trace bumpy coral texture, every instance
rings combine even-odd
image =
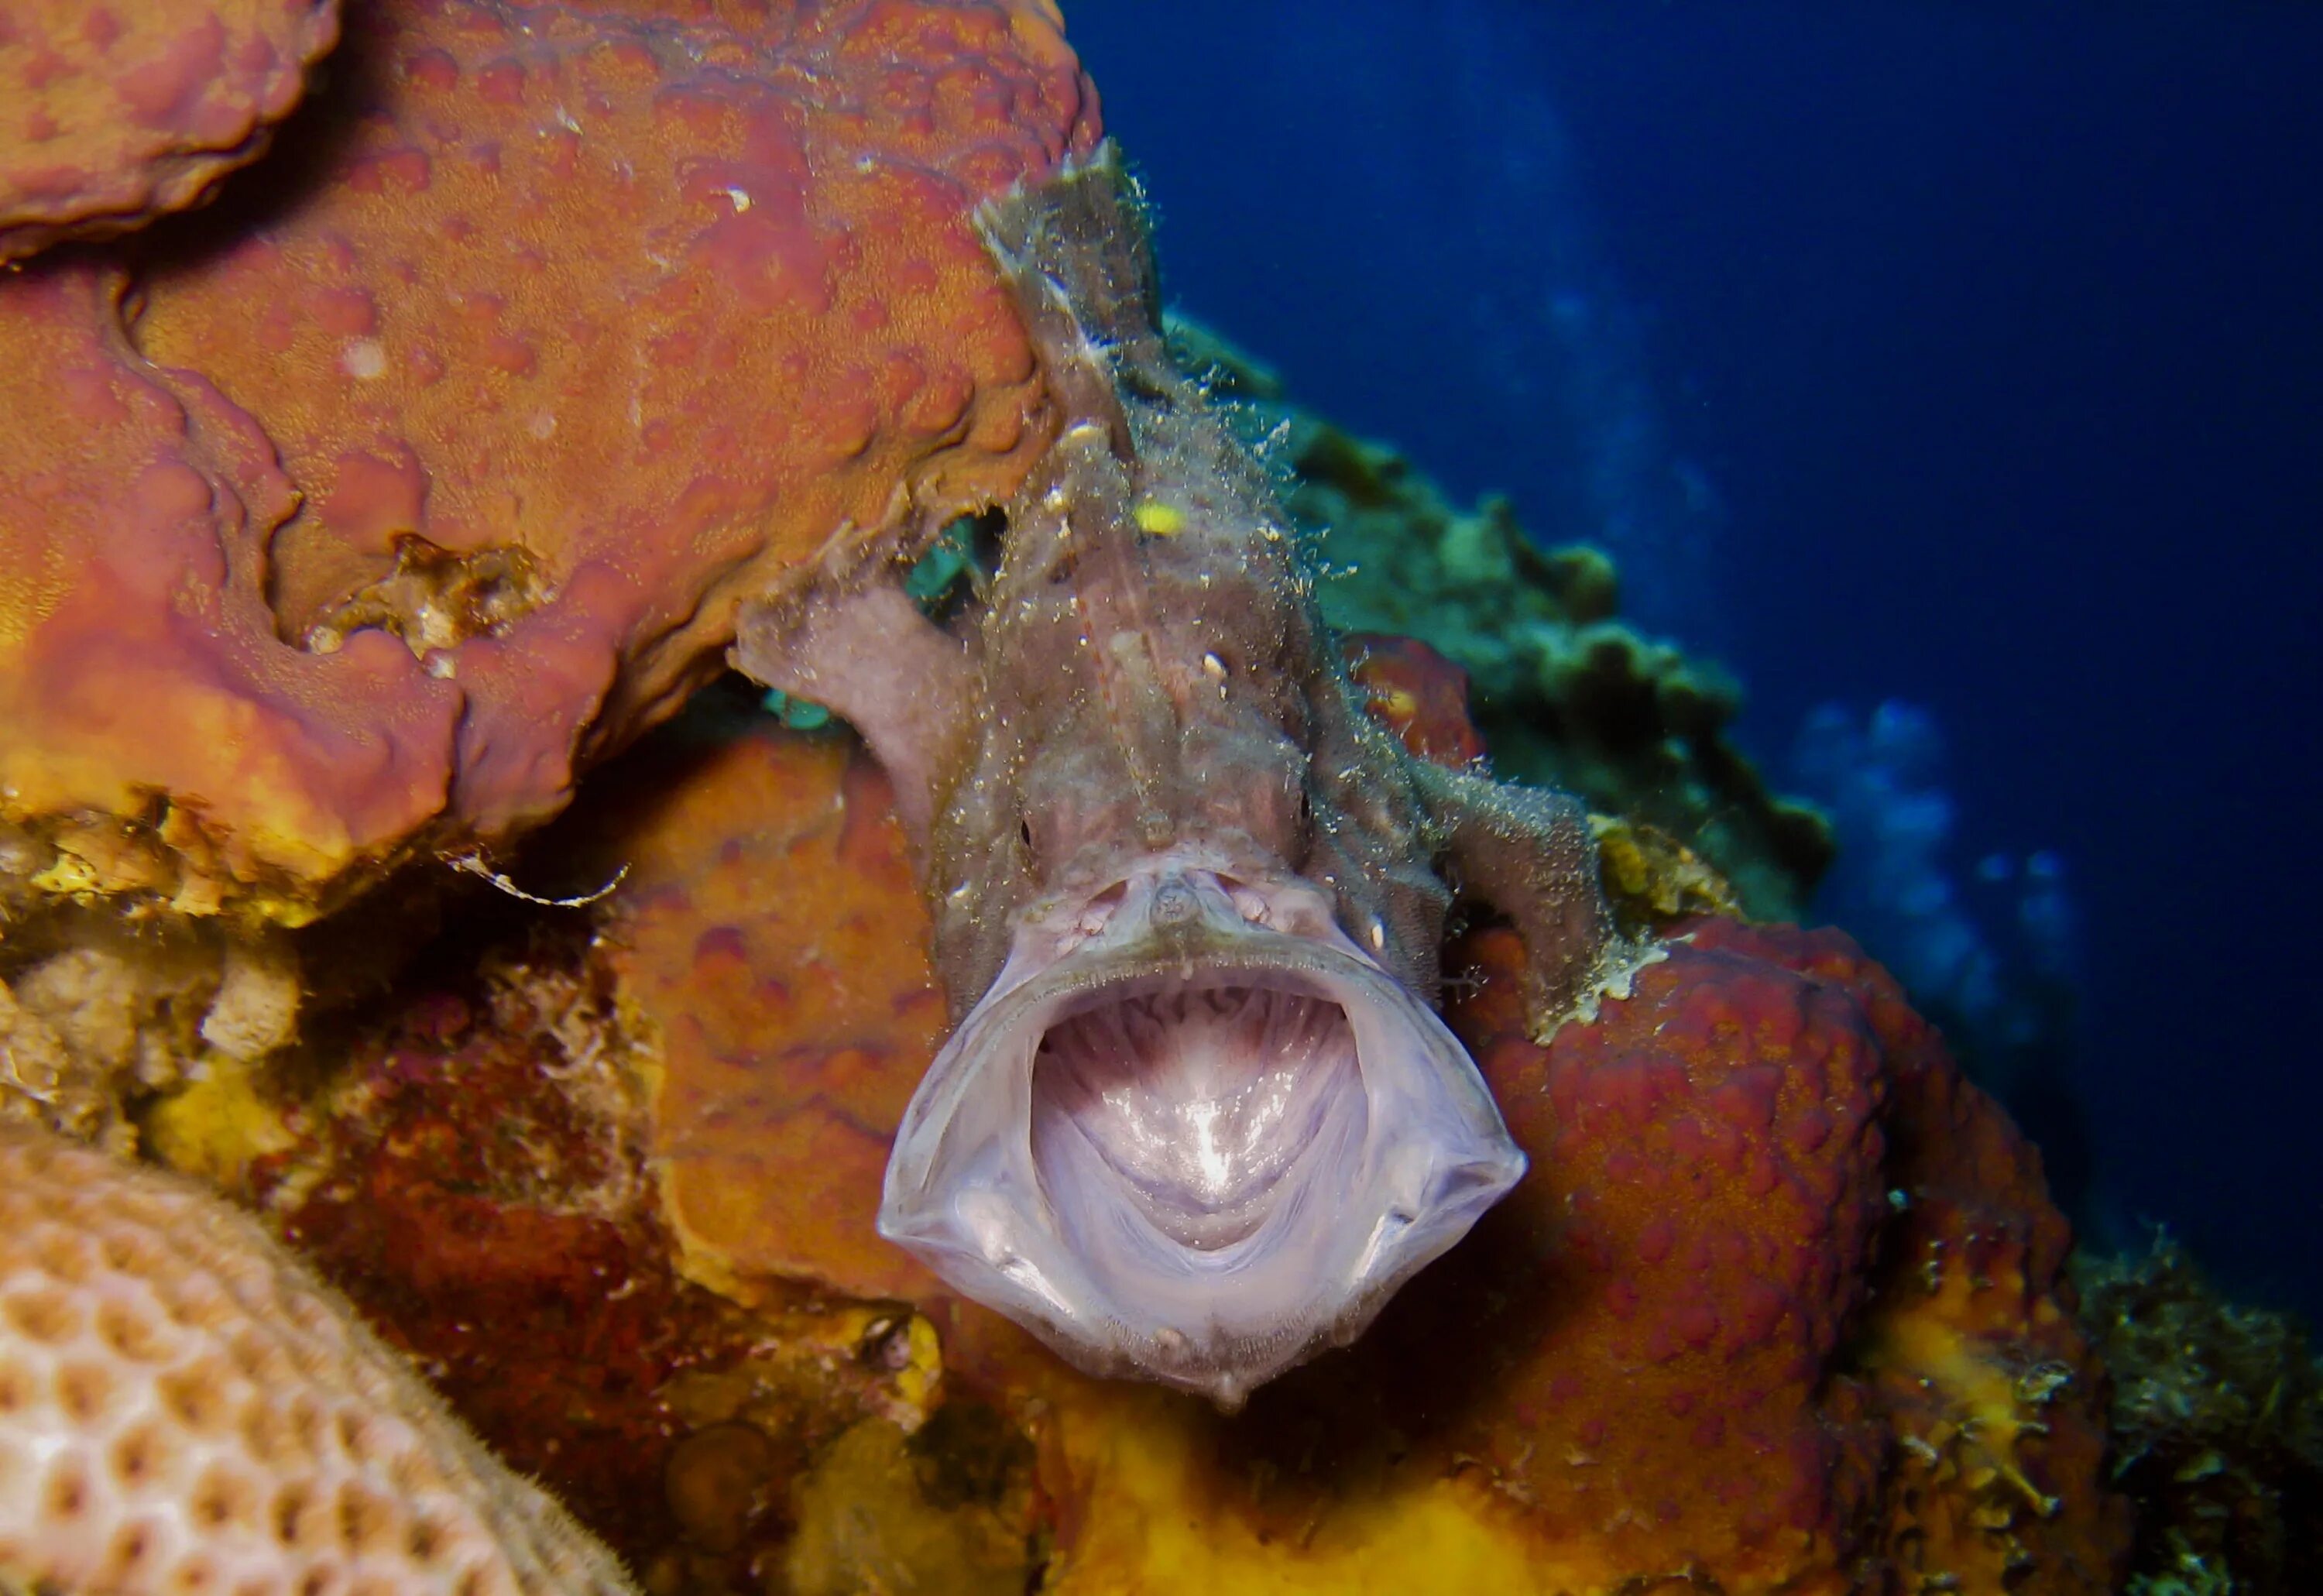
[[[890,1306],[817,1303],[794,1291],[750,1311],[677,1279],[637,1135],[635,1047],[614,1004],[606,939],[592,938],[578,915],[467,917],[490,950],[440,962],[362,1020],[326,1088],[287,1111],[300,1125],[296,1143],[258,1160],[252,1182],[271,1222],[404,1352],[503,1460],[551,1491],[666,1596],[754,1588],[748,1573],[815,1522],[814,1505],[792,1503],[819,1451],[852,1426],[919,1424],[932,1390],[933,1336]]]
[[[2115,1476],[2136,1502],[2137,1545],[2127,1596],[2289,1596],[2323,1588],[2323,1362],[2316,1359],[2306,1325],[2291,1315],[2232,1305],[2218,1297],[2180,1244],[2159,1234],[2145,1257],[2078,1261],[2086,1312],[2114,1379]]]
[[[0,1126],[0,1587],[109,1592],[369,1591],[407,1593],[621,1592],[633,1589],[618,1565],[550,1500],[493,1461],[402,1362],[252,1224],[206,1195],[26,1128]]]
[[[655,1136],[695,1271],[744,1292],[802,1276],[847,1295],[914,1299],[941,1333],[945,1388],[992,1399],[1033,1436],[1051,1552],[1044,1591],[1486,1589],[1602,1592],[1689,1576],[1728,1591],[2106,1591],[2125,1541],[2121,1506],[2100,1485],[2101,1380],[2060,1277],[2067,1238],[2031,1151],[1993,1104],[1964,1081],[1889,978],[1841,936],[1694,921],[1594,1023],[1568,1024],[1545,1050],[1525,1038],[1510,932],[1473,938],[1453,1019],[1476,1053],[1534,1172],[1457,1250],[1412,1285],[1360,1344],[1262,1390],[1237,1420],[1150,1389],[1082,1380],[1007,1323],[932,1289],[868,1236],[881,1143],[930,1046],[918,949],[925,918],[904,884],[895,825],[840,749],[762,731],[687,770],[679,801],[620,835],[642,906],[626,926],[625,1000],[665,1037]],[[844,857],[868,860],[831,918],[766,917],[752,903],[769,860],[801,860],[827,886]]]
[[[713,671],[739,597],[929,537],[953,510],[1005,496],[1044,441],[1047,414],[1026,338],[965,217],[972,202],[1094,142],[1096,105],[1051,15],[1036,0],[639,10],[463,0],[386,0],[353,16],[326,96],[210,215],[118,257],[51,258],[0,282],[0,814],[50,849],[35,876],[49,890],[304,920],[402,851],[498,834],[560,807],[578,765],[654,721]]]
[[[1326,619],[1345,633],[1413,639],[1451,659],[1473,684],[1474,711],[1500,775],[1563,789],[1599,811],[1657,827],[1707,858],[1753,914],[1777,919],[1799,914],[1832,852],[1828,825],[1816,812],[1773,793],[1725,732],[1740,705],[1740,690],[1717,665],[1644,636],[1619,619],[1618,573],[1602,552],[1580,546],[1542,550],[1557,528],[1520,527],[1508,501],[1493,497],[1464,512],[1412,462],[1387,445],[1357,438],[1290,399],[1278,377],[1197,324],[1176,319],[1170,333],[1180,362],[1204,374],[1212,392],[1235,402],[1244,435],[1288,468],[1287,508],[1313,534],[1327,576],[1317,588]],[[1407,641],[1395,668],[1410,668]]]
[[[2106,1375],[2065,1274],[2070,1231],[2050,1200],[2038,1154],[1991,1099],[1968,1080],[1893,977],[1840,931],[1746,927],[1704,919],[1686,933],[1694,948],[1779,969],[1803,982],[1846,993],[1879,1049],[1886,1082],[1881,1173],[1889,1212],[1861,1271],[1868,1296],[1834,1365],[1840,1379],[1860,1390],[1889,1447],[1868,1565],[1893,1589],[2054,1592],[2114,1590],[2128,1554],[2128,1502],[2106,1488]]]
[[[22,950],[32,956],[0,981],[0,1119],[29,1119],[122,1151],[134,1146],[135,1133],[122,1106],[143,1095],[177,1088],[191,1075],[221,1076],[275,1046],[294,1020],[298,992],[296,967],[262,961],[254,949],[235,949],[228,960],[190,937],[167,939],[114,927],[78,925],[73,946]],[[210,1050],[213,1034],[230,1045]]]
[[[0,15],[0,263],[23,257],[62,238],[109,236],[204,199],[225,174],[255,159],[303,93],[308,70],[338,37],[336,0],[138,0],[111,5],[78,0],[15,0]]]
[[[1487,758],[1484,742],[1467,718],[1467,673],[1425,643],[1411,638],[1374,633],[1354,633],[1341,641],[1354,679],[1366,692],[1368,711],[1398,737],[1411,754],[1455,768],[1481,767]]]
[[[610,939],[625,999],[654,1028],[658,1042],[651,1150],[662,1172],[663,1208],[699,1277],[734,1290],[771,1276],[841,1280],[867,1298],[926,1293],[934,1280],[870,1226],[891,1137],[918,1078],[943,1037],[947,1014],[928,960],[913,865],[879,768],[843,734],[805,739],[782,734],[764,717],[736,726],[697,710],[681,728],[701,735],[681,751],[666,737],[648,772],[617,766],[592,802],[622,819],[604,853],[630,866]],[[656,797],[636,778],[680,773],[673,791]]]
[[[1739,1592],[2091,1592],[2111,1589],[2124,1540],[2121,1506],[2101,1488],[2101,1380],[2059,1274],[2068,1236],[2043,1190],[2037,1157],[1956,1069],[1891,981],[1842,937],[1701,920],[1677,927],[1631,992],[1539,1047],[1526,1038],[1514,935],[1488,929],[1454,950],[1454,1011],[1534,1172],[1356,1344],[1268,1386],[1235,1420],[1156,1389],[1080,1378],[1005,1321],[949,1296],[871,1234],[881,1148],[941,1030],[920,902],[884,784],[840,732],[798,738],[713,700],[617,767],[548,839],[580,875],[615,857],[633,865],[593,951],[489,977],[485,995],[420,1004],[306,1116],[302,1151],[260,1160],[275,1207],[399,1339],[424,1354],[501,1444],[590,1510],[673,1590],[719,1590],[745,1556],[779,1557],[797,1590],[917,1579],[1057,1591],[1627,1591],[1683,1578]],[[638,1216],[625,1097],[631,1065],[651,1094],[645,1131],[684,1271],[752,1306],[739,1323],[674,1284]],[[0,1318],[9,1357],[47,1344]],[[74,1430],[47,1408],[29,1420],[46,1436]],[[666,1483],[673,1514],[638,1510]]]

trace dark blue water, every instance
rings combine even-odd
[[[2055,850],[2079,905],[2080,1015],[2063,1069],[2071,1110],[2031,1105],[2062,1163],[2087,1168],[2089,1223],[2132,1240],[2138,1219],[2168,1221],[2239,1292],[2323,1311],[2322,842],[2323,492],[2323,5],[2289,3],[1758,4],[1755,0],[1458,0],[1427,5],[1312,0],[1080,0],[1068,23],[1159,204],[1171,295],[1280,366],[1299,395],[1359,429],[1398,440],[1456,491],[1508,491],[1537,528],[1612,543],[1642,621],[1731,659],[1752,693],[1742,740],[1778,774],[1811,708],[1900,698],[1923,707],[1948,740],[1951,866],[1967,884],[1979,857]]]

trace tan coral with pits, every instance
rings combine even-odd
[[[617,1564],[550,1499],[494,1461],[404,1362],[252,1222],[196,1190],[27,1128],[0,1125],[0,1590],[71,1590],[128,1596],[163,1591],[436,1593],[451,1596],[606,1596],[633,1589]]]

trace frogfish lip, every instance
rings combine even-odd
[[[1473,1063],[1434,1012],[1338,929],[1321,890],[1288,874],[1257,877],[1174,851],[1144,858],[1099,892],[1051,903],[1019,922],[1009,963],[938,1055],[904,1114],[887,1169],[878,1227],[963,1294],[1018,1321],[1085,1371],[1155,1380],[1238,1408],[1251,1389],[1323,1349],[1355,1338],[1400,1285],[1454,1243],[1526,1168]]]

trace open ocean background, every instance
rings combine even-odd
[[[2135,1247],[2146,1222],[2166,1222],[2231,1292],[2323,1318],[2323,3],[1700,0],[1068,0],[1068,26],[1158,205],[1171,298],[1281,370],[1294,396],[1355,431],[1397,442],[1460,499],[1502,491],[1546,542],[1597,541],[1620,559],[1630,618],[1733,666],[1750,695],[1738,738],[1779,786],[1837,804],[1848,851],[1820,906],[1905,973],[2026,1044],[2008,1095],[2097,1243]]]

